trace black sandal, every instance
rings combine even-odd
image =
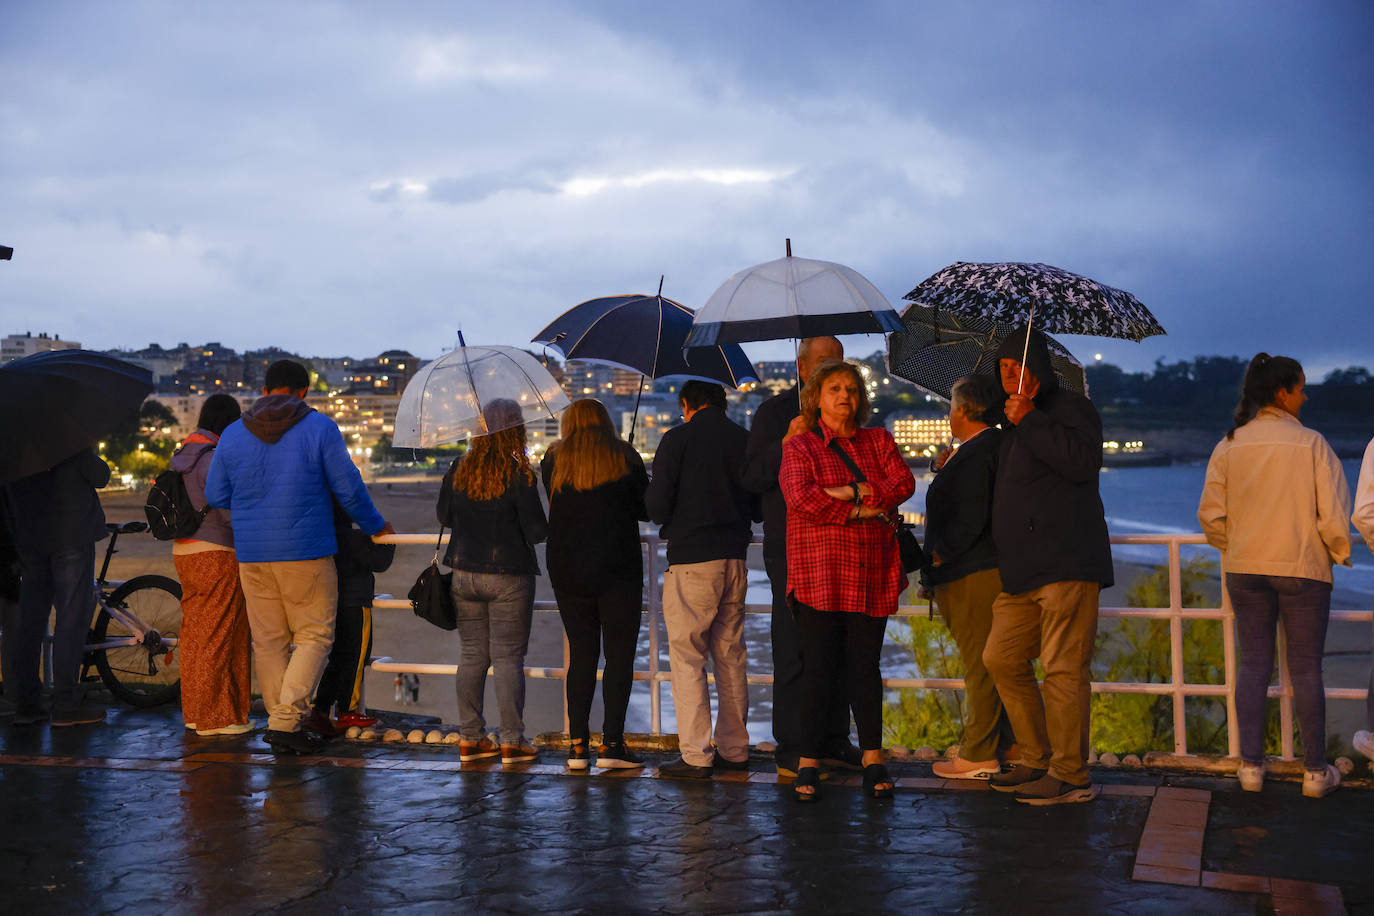
[[[793,786],[796,801],[804,803],[810,803],[818,800],[819,792],[820,772],[818,767],[800,767]],[[809,793],[798,791],[804,787],[810,787],[814,790]]]
[[[875,799],[889,799],[893,797],[893,781],[885,765],[881,763],[866,765],[863,772],[863,789],[866,794]],[[882,783],[889,784],[884,788],[877,788]]]

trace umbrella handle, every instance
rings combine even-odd
[[[1028,321],[1026,337],[1023,347],[1023,356],[1021,361],[1020,376],[1018,383],[1018,394],[1022,393],[1024,385],[1025,363],[1028,354],[1028,350],[1031,328],[1034,316],[1034,308],[1032,307]]]

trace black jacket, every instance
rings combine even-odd
[[[644,498],[648,477],[641,456],[627,443],[622,443],[629,471],[626,475],[587,491],[581,491],[566,487],[555,492],[550,486],[558,451],[556,444],[541,462],[540,473],[549,496],[549,532],[546,556],[550,581],[555,589],[586,596],[600,595],[614,588],[639,587],[643,580],[643,562],[638,522],[648,519]]]
[[[782,455],[782,440],[792,420],[800,414],[798,386],[762,402],[756,411],[749,429],[741,478],[745,489],[761,495],[764,536],[764,554],[770,563],[786,562],[787,505],[779,487],[779,477]]]
[[[660,534],[668,541],[667,558],[670,565],[695,563],[724,559],[744,559],[752,536],[752,524],[757,498],[744,489],[740,478],[748,434],[719,407],[703,407],[686,423],[666,431],[655,454],[652,478],[644,499],[652,521],[662,526]]]
[[[85,449],[49,469],[5,485],[10,526],[15,545],[21,554],[50,555],[74,551],[108,536],[102,507],[95,491],[108,483],[110,476],[109,466],[90,449]]]
[[[371,606],[375,595],[375,573],[387,571],[394,559],[395,545],[374,543],[371,537],[356,527],[344,508],[335,499],[334,504],[335,533],[339,548],[335,561],[338,584],[338,608],[358,608]]]
[[[1058,388],[1043,339],[1037,332],[1032,337],[1026,364],[1042,385],[1031,410],[1015,427],[1009,424],[1002,434],[993,505],[993,532],[1004,591],[1017,595],[1059,581],[1095,581],[1106,587],[1113,583],[1112,559],[1098,481],[1102,460],[1102,424],[1097,411],[1085,396]],[[1013,333],[1007,343],[1019,338]]]
[[[518,473],[504,493],[492,500],[473,500],[464,492],[454,492],[452,485],[453,471],[462,459],[458,458],[445,475],[436,507],[436,515],[441,524],[453,530],[444,561],[451,568],[468,572],[528,576],[539,576],[539,568],[533,545],[544,541],[548,534],[548,524],[535,482]]]
[[[925,549],[927,556],[938,552],[942,565],[926,567],[922,578],[932,585],[942,585],[998,566],[997,552],[992,533],[992,505],[999,458],[1000,430],[989,427],[958,448],[931,481],[926,495]]]

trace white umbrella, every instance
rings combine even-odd
[[[456,442],[471,436],[493,433],[520,422],[549,419],[571,403],[556,380],[534,355],[511,346],[460,346],[421,368],[406,386],[397,409],[393,439],[396,447],[424,448]],[[491,427],[483,408],[496,399],[512,401],[520,407],[520,418],[500,427]]]
[[[902,329],[900,317],[877,288],[857,271],[837,263],[792,257],[789,239],[786,257],[739,271],[724,282],[697,313],[685,346],[694,347],[762,340],[867,333],[885,333]]]

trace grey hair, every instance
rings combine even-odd
[[[954,383],[951,392],[951,407],[962,410],[966,417],[977,422],[988,423],[990,414],[994,413],[1000,406],[985,378],[978,376],[967,376]]]

